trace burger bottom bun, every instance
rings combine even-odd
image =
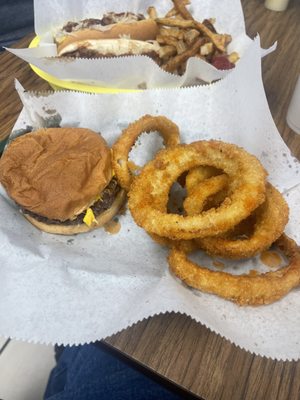
[[[27,214],[23,214],[26,219],[33,225],[39,229],[47,233],[63,235],[71,235],[75,234],[88,232],[101,227],[111,220],[118,212],[124,203],[126,199],[126,193],[122,188],[118,193],[111,207],[107,210],[102,213],[96,218],[98,224],[94,224],[89,227],[84,223],[77,225],[66,225],[48,224],[44,222],[39,221],[33,217]]]

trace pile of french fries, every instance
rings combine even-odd
[[[181,75],[185,72],[187,60],[191,57],[199,57],[212,64],[219,69],[229,69],[234,67],[235,62],[239,59],[239,55],[235,52],[227,55],[227,47],[232,39],[230,35],[217,33],[214,27],[214,19],[208,19],[201,22],[196,21],[186,7],[191,2],[188,0],[172,0],[174,7],[166,14],[164,18],[159,18],[155,7],[149,7],[147,11],[150,18],[155,20],[159,26],[159,33],[156,38],[157,41],[160,45],[160,51],[161,67],[168,72]]]

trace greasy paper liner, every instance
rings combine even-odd
[[[120,217],[121,231],[116,235],[109,235],[100,229],[85,235],[66,237],[45,234],[32,227],[19,213],[2,190],[0,198],[0,276],[2,300],[0,306],[0,323],[2,335],[35,342],[69,344],[86,343],[104,338],[150,316],[173,311],[188,315],[236,345],[255,354],[283,360],[297,360],[300,355],[300,317],[298,311],[300,304],[300,292],[297,288],[281,300],[271,305],[258,307],[240,307],[216,296],[190,290],[169,273],[166,259],[167,251],[153,242],[144,231],[136,226],[128,212]],[[299,164],[282,140],[274,124],[266,101],[261,78],[260,45],[258,39],[251,50],[227,78],[212,85],[178,90],[151,90],[140,93],[100,96],[70,92],[44,93],[27,93],[17,84],[24,107],[14,130],[30,126],[35,128],[56,124],[88,127],[101,132],[111,145],[124,127],[145,113],[165,115],[175,121],[180,128],[183,142],[213,138],[238,144],[257,156],[269,172],[269,180],[283,193],[290,206],[290,221],[285,231],[300,243],[300,185]],[[157,135],[143,135],[141,142],[131,153],[133,159],[138,165],[150,158],[162,143]],[[256,268],[266,270],[256,259],[241,263],[230,263],[229,272],[238,267],[244,272]],[[211,266],[211,260],[202,254],[199,259]]]

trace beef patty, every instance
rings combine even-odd
[[[117,195],[121,189],[117,182],[116,178],[112,178],[108,186],[103,190],[101,194],[101,198],[92,205],[90,206],[96,218],[102,213],[109,209],[112,205]],[[85,211],[78,215],[75,219],[71,220],[61,221],[53,219],[48,219],[48,218],[32,212],[21,207],[22,214],[23,213],[30,216],[41,222],[51,225],[78,225],[82,224],[86,213]]]

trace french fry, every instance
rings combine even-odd
[[[238,53],[236,52],[232,52],[232,53],[227,56],[229,57],[227,57],[230,62],[232,63],[236,63],[239,59],[240,58]]]
[[[187,9],[185,3],[181,0],[172,0],[173,3],[178,12],[184,19],[188,20],[192,20],[194,19],[190,12]]]
[[[166,26],[182,28],[185,29],[190,28],[194,28],[194,21],[190,20],[191,21],[187,20],[178,18],[157,18],[156,21],[158,24]]]
[[[173,7],[173,8],[169,10],[167,14],[164,16],[167,18],[175,16],[179,14],[178,9],[177,11],[176,7]],[[182,0],[182,1],[185,5],[189,5],[190,4],[190,0]]]
[[[217,32],[211,19],[204,19],[202,22],[202,24],[206,26],[211,32],[216,33],[217,33]]]
[[[200,47],[200,55],[202,56],[206,56],[212,53],[214,49],[213,44],[212,42],[208,42],[210,43],[206,43]]]
[[[159,33],[163,36],[168,36],[176,38],[180,40],[182,40],[184,37],[185,32],[182,30],[178,28],[174,28],[170,27],[171,28],[161,27]]]
[[[171,57],[177,54],[177,51],[175,47],[170,45],[165,45],[167,46],[161,46],[159,51],[159,55],[161,59],[165,62]]]
[[[218,50],[225,52],[226,45],[231,38],[231,36],[226,34],[225,35],[219,34],[214,33],[204,25],[204,24],[194,20],[181,20],[177,18],[160,18],[156,19],[157,23],[162,25],[176,27],[185,28],[194,28],[201,32],[211,40]]]
[[[176,47],[178,55],[179,54],[181,54],[187,50],[187,46],[183,40],[179,40],[177,43]]]
[[[215,46],[218,49],[224,53],[226,49],[226,45],[228,42],[230,35],[225,35],[214,33],[203,24],[199,22],[195,21],[194,22],[194,27],[200,31],[209,38],[210,38],[212,42]]]
[[[223,34],[223,35],[225,38],[226,45],[228,45],[232,40],[232,36],[228,34]]]
[[[164,18],[156,18],[156,12],[149,7],[148,12],[159,26],[159,33],[156,39],[161,46],[160,57],[162,61],[162,68],[170,72],[184,73],[188,58],[193,56],[201,58],[211,63],[215,57],[220,56],[227,58],[231,63],[235,63],[239,58],[239,54],[234,52],[227,56],[227,45],[231,42],[232,38],[229,34],[219,34],[214,27],[215,19],[213,18],[204,19],[202,23],[194,19],[194,18],[186,6],[190,4],[190,0],[172,0],[174,7],[167,12]]]
[[[157,14],[156,8],[154,6],[150,6],[149,8],[148,6],[147,12],[149,16],[150,19],[156,19],[158,15]]]
[[[195,29],[189,29],[191,30],[186,30],[184,34],[184,38],[185,42],[189,45],[193,43],[200,35],[200,32]]]
[[[196,41],[191,47],[184,52],[172,58],[166,63],[162,65],[162,68],[169,72],[173,72],[177,70],[179,66],[189,59],[189,58],[194,56],[198,53],[201,46],[205,42],[205,38],[200,38],[196,40]]]
[[[160,44],[164,45],[168,45],[172,46],[176,48],[177,46],[177,39],[169,36],[158,35],[156,38],[157,42]]]
[[[183,75],[185,73],[187,61],[184,62],[178,66],[177,72],[179,75]]]

